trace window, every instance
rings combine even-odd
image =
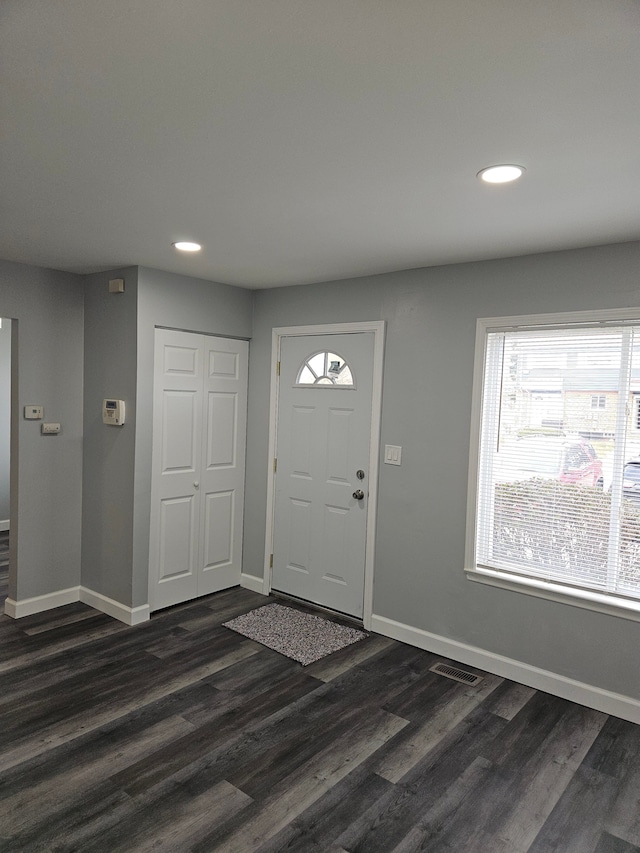
[[[638,429],[637,390],[640,386],[640,312],[633,318],[608,312],[600,319],[581,314],[547,318],[509,318],[479,321],[474,409],[477,434],[477,460],[473,451],[466,573],[474,579],[640,619],[640,444],[633,431]]]
[[[354,388],[355,384],[350,367],[342,357],[332,352],[322,351],[311,354],[305,360],[297,373],[296,385],[323,387],[324,386],[336,386],[346,388]]]

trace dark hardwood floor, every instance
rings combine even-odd
[[[79,603],[17,621],[0,616],[0,851],[109,851],[228,851],[356,851],[360,853],[426,851],[480,851],[484,853],[629,853],[640,850],[640,727],[488,674],[476,689],[429,672],[436,656],[375,635],[305,668],[221,626],[222,622],[268,600],[247,590],[235,589],[154,615],[150,622],[131,629]]]

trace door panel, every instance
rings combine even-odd
[[[163,403],[162,446],[162,474],[181,472],[194,473],[198,464],[198,447],[200,414],[196,391],[165,391]]]
[[[315,408],[307,407],[293,406],[291,412],[291,425],[289,433],[291,437],[291,476],[311,479],[311,446],[310,437],[312,433],[313,420],[315,416]]]
[[[341,566],[343,555],[348,552],[348,544],[349,534],[348,530],[349,518],[349,507],[325,506],[325,512],[322,549],[324,573],[322,577],[324,581],[337,582],[345,585],[349,582],[345,577],[345,572]]]
[[[159,583],[178,578],[189,578],[193,581],[195,577],[193,570],[194,566],[193,541],[196,528],[196,516],[193,505],[194,501],[193,496],[166,499],[161,502],[160,525],[160,560]],[[188,588],[195,589],[195,583]]]
[[[201,476],[201,491],[204,498],[201,505],[201,565],[198,582],[198,595],[208,594],[240,583],[242,556],[242,530],[243,524],[248,358],[248,343],[244,341],[204,337],[204,359],[207,369],[204,379],[207,419]]]
[[[167,330],[157,330],[155,349],[154,414],[149,600],[154,610],[238,584],[241,572],[248,353],[248,342]]]
[[[167,344],[163,349],[164,359],[164,373],[168,375],[189,375],[194,376],[199,375],[200,369],[200,348],[193,346],[185,346],[171,345]]]
[[[289,539],[290,545],[287,566],[291,570],[308,574],[309,572],[311,544],[312,518],[312,503],[298,499],[290,499],[289,532]]]
[[[235,440],[237,433],[237,394],[225,392],[209,392],[208,400],[207,469],[225,466],[232,468],[235,464]]]
[[[154,609],[192,598],[197,594],[197,540],[199,506],[195,474],[200,465],[202,434],[202,409],[203,355],[201,346],[185,333],[157,332],[155,348],[154,413],[151,528],[150,541],[150,575],[153,579],[150,601]]]
[[[205,526],[204,549],[204,571],[224,565],[228,565],[232,562],[233,556],[234,512],[234,492],[221,492],[206,495],[204,516]]]
[[[373,375],[373,332],[282,338],[277,435],[277,465],[274,514],[274,550],[272,588],[357,617],[362,617],[365,561],[367,481],[357,480],[356,471],[369,469]],[[335,353],[347,362],[355,378],[355,388],[337,387],[329,380],[323,385],[301,386],[296,384],[299,369],[312,354],[321,351]],[[363,500],[354,499],[353,492],[360,487],[366,493]],[[312,366],[323,361],[314,358]]]
[[[349,466],[350,451],[353,444],[353,437],[350,435],[354,424],[353,409],[340,409],[330,408],[328,414],[327,442],[325,449],[327,482],[342,485],[351,481]]]
[[[219,349],[209,348],[209,369],[208,374],[210,378],[219,378],[237,380],[240,378],[239,373],[239,361],[238,354],[234,352],[224,351]]]

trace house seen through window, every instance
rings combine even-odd
[[[475,512],[470,576],[499,584],[501,580],[533,590],[551,590],[640,612],[640,406],[640,314],[637,321],[559,322],[545,326],[499,327],[499,321],[479,321],[484,343],[483,385],[479,424],[477,485],[472,496]]]

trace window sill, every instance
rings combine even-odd
[[[554,583],[515,576],[507,577],[502,573],[486,568],[465,569],[468,580],[472,581],[577,607],[635,621],[640,621],[640,601],[609,596],[594,591],[580,590]]]

